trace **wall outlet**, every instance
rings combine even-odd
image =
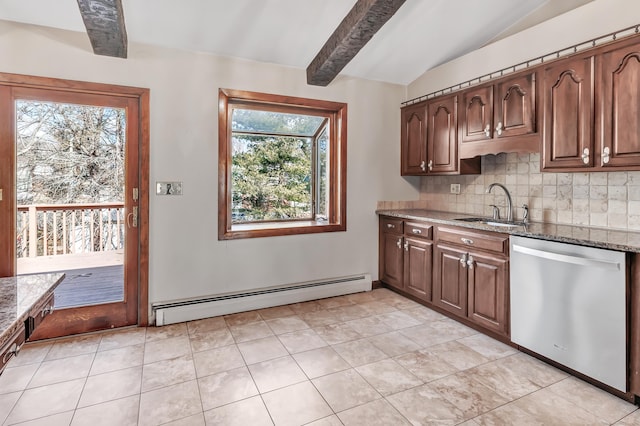
[[[460,189],[460,184],[451,184],[450,187],[450,193],[455,194],[460,194],[461,188]]]
[[[182,182],[156,182],[156,195],[182,195]]]

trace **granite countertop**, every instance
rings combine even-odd
[[[407,219],[424,220],[434,223],[452,225],[473,229],[490,231],[520,236],[594,247],[620,251],[640,253],[640,232],[581,226],[531,222],[525,226],[509,227],[494,226],[478,222],[467,222],[456,220],[461,218],[478,217],[469,214],[435,211],[420,209],[399,209],[397,210],[377,210],[376,214]]]
[[[65,273],[47,273],[45,274],[37,274],[0,278],[0,347],[2,347],[11,336],[18,326],[27,319],[30,310],[41,300],[49,295],[65,277]]]

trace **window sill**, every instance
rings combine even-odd
[[[266,237],[292,235],[320,233],[346,231],[346,224],[342,223],[338,224],[324,221],[297,221],[293,222],[267,222],[259,223],[237,224],[232,225],[231,230],[220,230],[218,240],[225,240]]]

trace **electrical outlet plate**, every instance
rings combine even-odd
[[[182,182],[156,182],[156,195],[182,195]]]
[[[460,184],[451,184],[450,187],[450,192],[453,194],[460,194],[461,189],[460,188]]]

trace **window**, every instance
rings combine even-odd
[[[219,239],[229,239],[339,231],[346,231],[346,104],[340,103],[249,92],[220,89],[219,95]]]

